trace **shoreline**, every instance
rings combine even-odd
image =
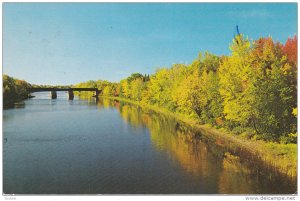
[[[24,101],[28,99],[30,99],[34,97],[36,97],[29,94],[28,96],[18,97],[12,100],[7,101],[5,102],[3,98],[3,108],[7,108],[12,107],[16,104],[22,101]]]
[[[215,137],[238,146],[239,147],[245,149],[252,154],[259,158],[268,165],[269,165],[281,173],[287,176],[292,179],[297,178],[297,144],[281,144],[273,142],[268,142],[260,140],[252,140],[246,139],[236,135],[230,133],[223,128],[218,129],[208,125],[199,124],[196,120],[191,119],[179,114],[170,111],[164,108],[159,108],[159,107],[146,104],[120,97],[100,96],[98,97],[107,98],[113,100],[121,101],[133,104],[143,108],[151,110],[165,115],[170,116],[196,129],[199,129],[204,136],[211,137]]]

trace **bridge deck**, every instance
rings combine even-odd
[[[95,92],[101,91],[97,89],[99,88],[32,88],[31,87],[30,92],[34,92],[49,91],[97,91]]]

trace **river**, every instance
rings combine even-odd
[[[292,181],[258,161],[248,154],[216,139],[206,137],[199,132],[173,118],[126,103],[102,98],[88,100],[76,98],[69,101],[65,92],[59,92],[57,100],[51,100],[48,92],[33,93],[36,97],[14,107],[3,111],[3,190],[5,194],[258,194],[288,194],[297,192],[296,182]]]

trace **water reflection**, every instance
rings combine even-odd
[[[261,193],[294,193],[296,190],[296,180],[292,181],[284,177],[259,161],[259,159],[240,149],[219,139],[211,139],[204,136],[198,131],[190,127],[179,122],[173,118],[162,115],[127,103],[116,101],[112,101],[108,99],[100,99],[98,102],[98,107],[108,108],[112,107],[117,108],[123,120],[138,128],[145,127],[149,129],[152,144],[156,149],[167,153],[171,159],[178,162],[186,174],[190,175],[195,179],[203,179],[207,184],[212,183],[217,183],[219,193],[230,194]]]
[[[206,135],[204,130],[196,130],[170,117],[123,102],[100,98],[81,99],[77,97],[70,101],[66,94],[58,94],[58,100],[51,100],[48,94],[38,93],[35,98],[25,101],[25,109],[12,109],[3,111],[3,141],[3,184],[5,193],[23,194],[58,193],[82,194],[129,193],[152,193],[156,194],[165,193],[178,193],[182,194],[191,193],[209,194],[224,193],[228,194],[237,193],[294,193],[296,189],[296,181],[291,181],[274,171],[248,152],[223,140]]]

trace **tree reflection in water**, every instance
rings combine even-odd
[[[189,126],[184,124],[173,118],[127,103],[100,98],[97,104],[101,108],[116,108],[125,122],[137,128],[145,127],[149,129],[151,142],[156,149],[167,153],[170,158],[180,164],[185,173],[191,176],[195,179],[199,178],[204,179],[206,183],[216,182],[219,189],[219,193],[229,194],[240,194],[252,192],[259,193],[270,193],[289,192],[294,193],[296,188],[296,184],[265,165],[257,158],[246,151],[227,143],[213,137],[208,138],[199,131]]]

